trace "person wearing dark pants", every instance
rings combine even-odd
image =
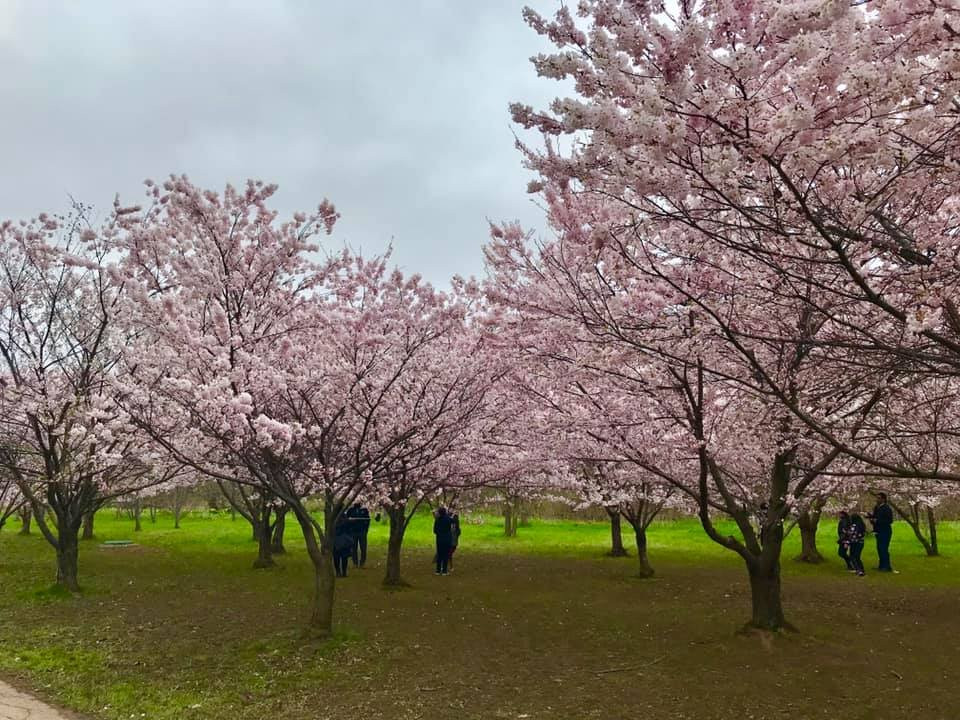
[[[451,573],[453,570],[453,557],[458,545],[461,532],[460,525],[460,521],[458,513],[453,513],[451,516],[451,544],[448,557],[448,569]]]
[[[347,577],[347,572],[348,563],[354,544],[354,537],[351,531],[350,521],[345,518],[341,518],[337,523],[335,527],[335,533],[333,547],[333,554],[336,577]]]
[[[450,552],[453,543],[452,520],[445,507],[440,507],[435,518],[433,531],[436,539],[436,575],[447,575]]]
[[[877,541],[878,565],[878,570],[882,572],[893,572],[889,550],[892,537],[893,511],[888,503],[886,493],[877,493],[877,503],[872,513],[866,515],[872,522]]]
[[[369,510],[365,507],[363,507],[358,504],[354,504],[347,512],[346,515],[349,519],[351,524],[351,529],[354,539],[352,550],[352,556],[354,567],[364,567],[367,555],[367,538],[371,521]]]
[[[849,554],[849,542],[848,531],[850,524],[850,518],[849,514],[846,510],[842,510],[839,514],[838,529],[837,527],[838,537],[838,554],[840,558],[844,560],[848,571],[855,572],[855,568],[851,561]]]
[[[865,576],[864,567],[861,558],[866,532],[866,526],[862,517],[857,513],[853,513],[850,517],[846,533],[849,557],[849,563],[858,576]]]

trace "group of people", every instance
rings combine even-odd
[[[346,512],[342,513],[335,526],[335,531],[333,547],[334,565],[337,577],[346,577],[349,561],[351,557],[355,568],[363,568],[366,562],[367,552],[367,538],[371,521],[370,513],[368,509],[359,504],[354,504]]]
[[[851,513],[843,509],[839,514],[838,531],[838,554],[845,562],[849,572],[864,576],[865,571],[861,556],[867,533],[866,523],[861,515],[855,511]],[[877,503],[872,512],[866,514],[866,518],[871,521],[872,529],[877,541],[878,565],[877,570],[881,572],[894,572],[891,564],[889,547],[892,537],[893,511],[888,503],[886,493],[877,493]]]
[[[335,526],[333,554],[336,577],[346,577],[349,563],[352,556],[354,568],[363,568],[366,562],[367,552],[367,539],[371,521],[370,511],[359,504],[354,504],[346,512],[342,513]],[[435,562],[437,575],[447,575],[452,569],[452,561],[454,553],[457,548],[461,532],[459,514],[448,511],[445,507],[440,507],[434,513],[434,525],[433,530],[436,541],[436,553]],[[376,517],[377,522],[380,518],[379,512]]]

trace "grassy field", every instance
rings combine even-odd
[[[833,525],[822,528],[821,547],[829,561],[820,567],[784,562],[786,613],[801,632],[774,637],[734,634],[749,615],[747,576],[737,558],[708,542],[695,522],[658,523],[650,530],[651,558],[658,574],[652,581],[633,578],[634,558],[607,559],[608,529],[605,524],[535,521],[515,538],[504,538],[496,517],[481,525],[465,525],[454,574],[444,578],[432,575],[429,523],[420,518],[411,526],[404,563],[411,589],[387,592],[381,588],[387,526],[373,524],[370,567],[337,584],[337,638],[321,645],[304,645],[299,638],[312,578],[297,527],[288,529],[288,554],[271,570],[251,570],[256,549],[242,520],[187,516],[180,531],[163,515],[134,537],[132,522],[107,512],[97,518],[97,539],[81,549],[81,598],[50,592],[53,552],[39,536],[18,537],[15,524],[0,532],[0,677],[92,718],[528,718],[904,718],[917,713],[927,720],[960,717],[955,691],[960,675],[957,602],[960,591],[960,525],[944,525],[940,532],[944,558],[927,559],[905,525],[896,525],[892,556],[900,575],[848,576],[834,555]],[[136,548],[104,549],[100,540],[135,538]],[[784,558],[797,554],[794,536]],[[871,542],[864,557],[876,564]]]

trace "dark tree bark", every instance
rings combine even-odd
[[[182,504],[176,502],[173,507],[174,529],[180,529],[180,522],[182,511]]]
[[[772,631],[777,631],[789,626],[786,622],[783,610],[781,596],[780,564],[778,559],[773,561],[769,557],[747,562],[751,590],[752,616],[749,625],[754,628]]]
[[[927,516],[929,536],[930,548],[928,551],[928,556],[938,556],[939,554],[937,531],[937,524],[933,507],[927,506]]]
[[[84,540],[90,540],[94,539],[94,530],[95,512],[91,511],[83,514],[82,534],[81,539]]]
[[[504,504],[504,534],[508,537],[513,537],[516,535],[517,527],[514,509],[511,504],[508,502]]]
[[[816,505],[798,515],[796,524],[800,532],[801,544],[801,553],[796,559],[797,561],[815,564],[823,563],[824,559],[817,547],[816,541],[819,522],[822,510],[822,505]]]
[[[627,551],[623,545],[621,515],[618,507],[616,508],[604,507],[605,510],[610,520],[611,528],[611,549],[608,554],[610,557],[624,557],[628,555]]]
[[[151,504],[148,508],[148,513],[150,520],[151,524],[155,524],[157,520],[158,508]]]
[[[31,529],[32,511],[28,504],[18,513],[21,521],[21,528],[18,534],[26,536],[31,534]]]
[[[265,515],[258,518],[254,524],[254,533],[256,537],[258,545],[258,555],[252,566],[256,569],[261,569],[274,567],[275,563],[273,559],[272,546],[273,539],[272,526],[270,522],[270,511],[268,509]]]
[[[80,591],[78,579],[79,551],[78,535],[79,531],[79,522],[75,528],[69,528],[59,527],[58,547],[56,548],[57,560],[57,585],[75,593]]]
[[[314,525],[304,507],[294,507],[294,513],[303,532],[306,548],[314,570],[314,590],[309,620],[306,632],[310,637],[317,639],[329,638],[332,634],[332,627],[335,587],[335,576],[332,553],[335,515],[327,509],[326,513],[325,531],[325,541],[321,544],[318,540]]]
[[[409,585],[401,577],[401,556],[402,544],[407,524],[406,507],[388,508],[387,513],[389,520],[389,533],[386,570],[383,585],[390,587],[401,587]]]
[[[637,550],[638,562],[638,576],[642,578],[650,578],[654,576],[654,570],[651,565],[648,558],[646,528],[643,525],[639,524],[634,527]]]
[[[142,531],[141,517],[142,513],[142,507],[140,499],[136,498],[134,501],[132,509],[133,516],[135,523],[134,532],[138,532]]]
[[[288,511],[286,507],[282,507],[276,511],[272,537],[271,546],[271,551],[274,555],[286,553],[284,544],[285,522],[286,515]]]

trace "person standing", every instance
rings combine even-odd
[[[433,530],[436,540],[436,575],[447,575],[448,571],[451,548],[453,541],[452,520],[445,507],[440,507],[435,518]]]
[[[889,550],[892,538],[892,526],[894,519],[892,508],[887,502],[887,495],[881,491],[877,496],[877,503],[872,512],[866,516],[871,520],[876,537],[878,558],[879,562],[877,570],[884,572],[893,572]]]
[[[367,542],[369,529],[371,521],[369,510],[356,502],[347,512],[347,516],[351,523],[351,529],[354,539],[352,550],[352,556],[354,567],[358,567],[363,568],[365,564],[367,555]]]
[[[351,522],[347,517],[342,517],[337,520],[335,530],[333,552],[336,577],[346,577],[349,558],[355,542],[351,526]]]
[[[454,512],[451,517],[451,544],[448,559],[448,569],[451,573],[453,570],[453,563],[452,565],[453,556],[458,546],[459,539],[461,532],[459,514]]]
[[[845,531],[849,557],[849,563],[858,576],[864,576],[865,572],[861,557],[866,533],[866,526],[862,517],[858,513],[854,513],[849,517],[849,521]]]
[[[838,556],[844,560],[848,571],[854,572],[855,568],[851,561],[849,551],[849,540],[848,531],[850,524],[850,514],[845,510],[840,510],[837,529],[838,537]]]

